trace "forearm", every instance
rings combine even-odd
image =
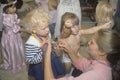
[[[77,60],[78,62],[78,59],[84,58],[80,55],[78,57],[77,53],[71,51],[71,52],[68,53],[68,54],[74,64]]]
[[[45,54],[44,63],[44,80],[50,80],[54,79],[52,68],[51,63],[51,47],[49,45],[51,44],[48,44],[48,46],[47,50]]]
[[[54,79],[54,78],[51,65],[51,54],[47,54],[45,55],[44,66],[44,80],[50,80]]]
[[[91,28],[78,31],[81,33],[79,34],[92,34],[105,27],[101,26],[103,25],[99,26],[95,26]]]

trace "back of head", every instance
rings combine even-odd
[[[25,16],[20,24],[24,27],[25,27],[25,29],[30,31],[34,28],[42,21],[47,21],[49,24],[51,17],[52,16],[48,15],[50,14],[45,11],[39,8],[37,8],[31,11]]]
[[[97,35],[96,41],[99,47],[99,50],[106,53],[107,55],[107,60],[109,61],[112,68],[113,79],[111,80],[120,80],[120,44],[119,40],[120,42],[120,37],[116,32],[109,30],[99,30],[96,35]]]
[[[109,2],[105,1],[99,1],[99,2],[96,7],[96,21],[99,22],[107,22],[113,20],[113,10],[112,6]]]

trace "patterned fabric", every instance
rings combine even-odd
[[[35,46],[33,45],[27,44],[25,45],[26,49],[26,61],[30,64],[36,64],[42,62],[42,55],[43,53],[40,47]]]

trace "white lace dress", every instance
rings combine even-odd
[[[81,11],[80,4],[79,0],[60,0],[60,2],[57,9],[57,20],[55,30],[55,37],[59,38],[60,37],[60,33],[61,21],[61,16],[66,12],[70,12],[74,13],[79,17],[80,23],[81,25]]]

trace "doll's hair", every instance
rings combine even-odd
[[[107,60],[109,61],[112,68],[112,72],[113,78],[112,80],[120,80],[120,41],[119,43],[120,39],[120,36],[115,32],[110,30],[104,29],[100,30],[94,35],[98,35],[97,36],[95,39],[100,51],[105,52],[107,55]]]
[[[20,9],[21,8],[23,4],[23,0],[17,0],[16,4],[15,2],[16,9]]]
[[[109,2],[105,1],[99,1],[99,2],[96,7],[96,21],[99,22],[107,22],[113,20],[113,11],[114,13],[112,6]]]
[[[75,25],[79,25],[79,20],[78,16],[77,16],[73,13],[69,12],[65,12],[67,13],[64,13],[61,19],[61,29],[60,30],[61,34],[65,34],[67,36],[60,35],[64,38],[65,37],[69,37],[71,34],[71,27],[69,30],[67,33],[63,33],[65,32],[64,29],[66,28],[64,28],[66,20],[71,19],[72,23],[72,26],[70,27],[74,26]]]
[[[34,28],[40,23],[38,22],[45,21],[50,22],[51,17],[50,14],[43,10],[39,8],[37,8],[33,10],[28,13],[27,14],[23,19],[21,23],[21,24],[26,30],[30,31]]]
[[[48,6],[49,10],[56,9],[57,9],[58,3],[59,5],[59,0],[48,0]]]
[[[7,5],[3,7],[3,13],[9,14],[8,13],[8,9],[14,5],[16,4],[7,4]]]

